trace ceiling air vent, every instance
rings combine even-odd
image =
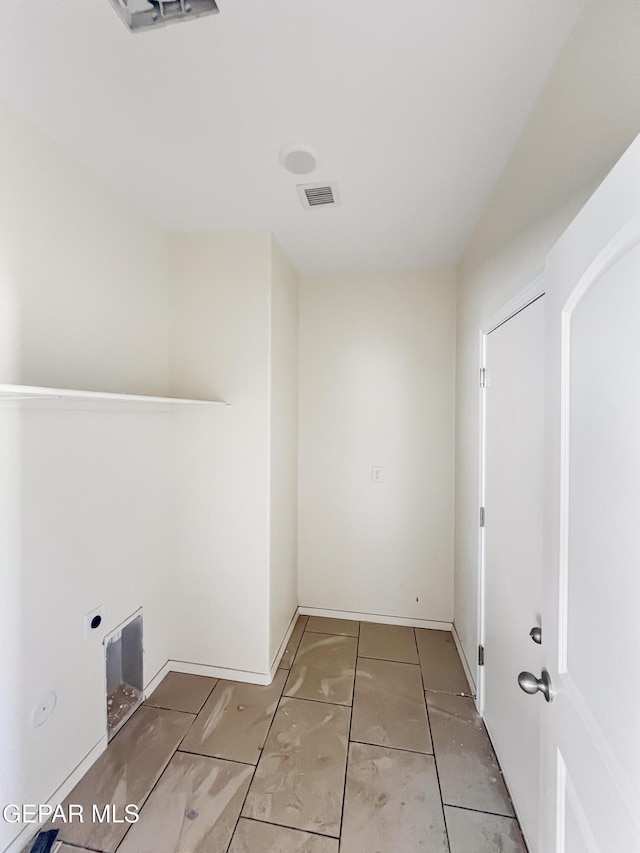
[[[164,25],[181,21],[194,19],[206,15],[219,12],[216,0],[111,0],[111,2],[129,29],[133,32],[149,29],[156,29]]]
[[[304,208],[309,209],[330,206],[335,206],[340,204],[340,197],[336,181],[328,183],[317,183],[298,185],[297,189]]]

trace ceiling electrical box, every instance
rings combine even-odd
[[[164,25],[192,19],[219,12],[216,0],[110,0],[124,22],[132,32],[149,29],[156,29]]]

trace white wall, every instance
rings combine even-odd
[[[0,697],[0,803],[45,802],[106,733],[103,635],[140,606],[144,607],[147,682],[167,660],[166,613],[168,570],[167,460],[169,436],[167,414],[59,408],[50,402],[19,410],[0,406],[0,564],[3,568],[0,601],[0,653],[4,682]],[[0,381],[147,393],[165,391],[167,382],[167,282],[163,239],[146,222],[17,115],[4,108],[0,109],[0,324]],[[101,603],[107,606],[106,631],[86,642],[83,637],[83,616]],[[47,724],[35,730],[31,714],[42,696],[52,689],[58,694],[57,707]],[[0,820],[0,850],[8,844],[17,828]]]
[[[453,522],[455,318],[455,280],[451,271],[399,272],[302,278],[300,296],[299,587],[302,606],[420,620],[451,621],[453,613]],[[371,466],[382,466],[383,481],[377,484],[371,481]]]
[[[106,728],[103,637],[141,606],[144,612],[145,684],[149,683],[168,659],[217,668],[241,679],[269,681],[271,665],[296,608],[297,362],[297,275],[268,232],[168,237],[159,233],[15,113],[1,110],[3,193],[0,199],[0,382],[139,393],[228,399],[233,406],[170,413],[50,403],[0,406],[0,522],[3,587],[0,599],[0,648],[9,690],[0,692],[1,802],[46,802],[93,749],[104,743]],[[32,710],[49,689],[57,692],[58,703],[51,719],[40,729],[32,727]],[[83,615],[102,603],[107,607],[105,629],[89,640],[83,638]],[[19,828],[0,821],[0,849],[4,849]]]
[[[478,491],[479,464],[478,447],[478,337],[480,325],[543,270],[546,254],[602,179],[640,130],[638,95],[640,83],[640,8],[636,0],[612,0],[607,3],[591,1],[585,8],[545,86],[469,243],[459,269],[457,338],[455,623],[467,657],[473,667],[477,638]]]
[[[270,392],[270,522],[271,526],[270,555],[270,661],[274,661],[298,605],[297,555],[298,539],[297,521],[298,487],[298,276],[273,236],[271,242]]]
[[[268,673],[269,591],[269,367],[270,237],[267,231],[174,236],[170,239],[171,325],[171,392],[178,396],[225,399],[231,406],[214,412],[181,413],[175,422],[177,442],[175,506],[177,529],[171,644],[173,659],[191,663],[208,664],[258,674]]]
[[[170,238],[171,326],[171,392],[177,396],[222,399],[232,404],[224,410],[181,412],[174,419],[175,444],[173,510],[178,529],[173,552],[171,659],[190,665],[212,665],[231,676],[261,681],[270,680],[270,668],[297,607],[297,274],[268,231],[175,235]]]
[[[168,368],[166,250],[164,236],[77,163],[10,108],[0,104],[0,159],[2,166],[2,188],[0,204],[0,382],[147,394],[165,393]]]

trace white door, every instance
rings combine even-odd
[[[548,705],[539,694],[529,698],[542,708],[542,805],[541,849],[547,853],[639,853],[640,841],[640,144],[636,141],[550,253],[546,273],[546,327],[547,335],[545,560],[542,658],[556,694]]]
[[[539,627],[542,604],[542,568],[544,413],[544,297],[540,297],[487,335],[485,346],[486,386],[485,394],[484,547],[484,631],[483,714],[531,853],[538,853],[539,735],[541,706],[519,689],[517,679],[520,670],[540,671],[540,648],[529,635],[532,628]]]

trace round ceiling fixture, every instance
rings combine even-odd
[[[316,168],[318,160],[317,155],[312,147],[305,144],[299,144],[287,144],[280,150],[279,159],[282,166],[288,171],[297,175],[309,174]]]

